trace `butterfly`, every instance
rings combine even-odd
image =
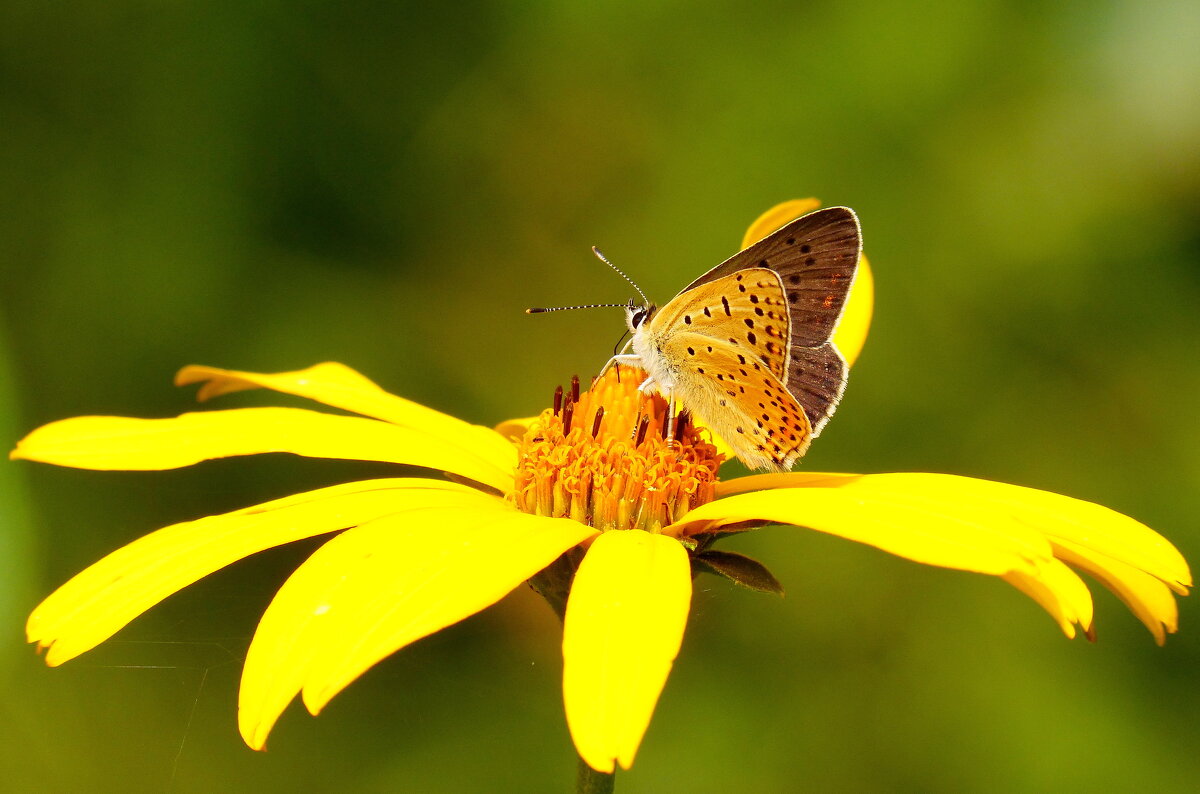
[[[848,365],[831,340],[854,281],[861,250],[861,232],[856,214],[846,207],[817,210],[791,222],[708,271],[660,308],[647,301],[640,306],[631,301],[625,308],[632,352],[615,355],[609,364],[637,366],[649,374],[640,390],[666,396],[673,417],[675,400],[721,437],[741,461],[751,468],[787,471],[802,457],[833,414],[846,386]]]

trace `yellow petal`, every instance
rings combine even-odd
[[[375,395],[386,392],[367,377],[349,367],[336,362],[324,362],[302,370],[279,373],[257,373],[194,365],[185,366],[175,375],[175,385],[180,386],[202,383],[196,398],[202,402],[221,395],[260,388],[264,388],[305,397],[338,407],[355,410],[344,404],[364,400],[372,403]],[[412,407],[416,410],[432,410],[414,403]],[[402,403],[409,402],[396,397]],[[368,413],[376,418],[385,418]]]
[[[1062,539],[1053,542],[1056,556],[1094,576],[1122,600],[1150,631],[1159,645],[1164,645],[1166,633],[1175,633],[1178,623],[1178,607],[1171,590],[1158,579],[1138,569],[1107,556]]]
[[[45,661],[54,667],[103,642],[144,611],[176,591],[237,560],[267,548],[356,525],[402,509],[456,501],[491,498],[474,489],[452,483],[414,478],[363,481],[317,490],[228,513],[168,526],[121,547],[69,580],[33,611],[27,623],[27,639],[49,649]]]
[[[680,647],[690,606],[691,575],[687,552],[675,539],[638,530],[605,532],[593,542],[577,572],[567,604],[564,629],[564,698],[568,725],[579,755],[594,769],[611,774],[615,762],[628,770],[649,724],[655,706]]]
[[[495,603],[571,548],[597,534],[597,530],[573,520],[530,516],[497,501],[501,509],[429,513],[427,524],[403,533],[390,533],[376,545],[370,566],[361,566],[339,598],[337,618],[327,624],[329,641],[324,643],[305,686],[304,700],[311,713],[317,713],[329,700],[376,662],[415,640],[451,625]]]
[[[1014,570],[1004,575],[1004,579],[1030,597],[1047,611],[1054,618],[1068,638],[1075,638],[1075,624],[1081,625],[1090,637],[1093,617],[1093,605],[1090,593],[1078,575],[1056,559],[1037,561],[1034,574]]]
[[[865,253],[860,258],[858,270],[842,315],[835,330],[833,337],[834,344],[842,354],[849,366],[854,364],[865,344],[873,314],[874,292],[874,278]]]
[[[1054,543],[1065,542],[1127,564],[1161,580],[1181,594],[1186,594],[1192,582],[1188,565],[1177,549],[1163,537],[1138,521],[1100,505],[1050,492],[992,481],[949,475],[919,474],[872,475],[887,478],[891,487],[927,491],[931,495],[940,494],[948,503],[973,511],[989,511],[1025,525],[1044,535]]]
[[[324,404],[437,436],[445,445],[460,448],[500,469],[511,470],[515,464],[515,454],[510,443],[488,428],[473,425],[415,402],[389,394],[364,376],[343,364],[327,362],[299,371],[268,374],[195,366],[184,367],[175,377],[179,386],[202,382],[197,398],[202,401],[221,395],[249,389],[263,388],[316,400]]]
[[[513,466],[502,470],[489,461],[443,443],[439,436],[366,418],[326,414],[303,409],[263,407],[189,413],[165,420],[94,416],[78,417],[51,423],[35,430],[19,443],[9,457],[90,469],[156,470],[187,466],[207,459],[271,452],[288,452],[302,456],[392,462],[426,467],[454,473],[508,492],[512,488]]]
[[[883,492],[906,492],[943,505],[947,509],[973,515],[989,515],[1012,524],[1021,524],[1057,543],[1073,544],[1134,567],[1161,580],[1180,594],[1185,594],[1192,581],[1188,565],[1177,549],[1163,537],[1134,519],[1100,505],[1042,490],[992,481],[946,474],[904,473],[865,475],[797,473],[750,476],[718,484],[716,496],[721,497],[763,489],[812,488],[836,488],[852,483],[857,488],[877,489]]]
[[[963,501],[1004,513],[1042,532],[1055,543],[1064,542],[1132,566],[1161,580],[1183,596],[1192,583],[1188,565],[1178,550],[1166,539],[1138,521],[1101,505],[1041,490],[991,481],[947,475],[887,475],[911,484],[916,482],[913,478],[938,477],[936,483],[931,480],[928,487],[939,487],[958,494]]]
[[[853,365],[865,343],[873,312],[873,275],[865,255],[860,260],[858,272],[841,319],[833,337],[834,343],[849,365]],[[757,218],[751,225],[744,236],[741,248],[746,248],[788,223],[820,207],[822,202],[813,198],[786,201],[773,207]]]
[[[716,449],[718,454],[721,455],[724,461],[732,460],[736,458],[736,454],[731,446],[722,438],[710,428],[706,428],[708,432],[709,440]]]
[[[494,431],[511,443],[519,442],[531,424],[539,418],[538,416],[505,420],[494,428]]]
[[[498,498],[385,518],[343,533],[320,548],[288,579],[264,614],[248,652],[240,696],[239,723],[243,737],[252,748],[261,748],[278,716],[296,694],[303,689],[305,703],[314,715],[338,692],[380,660],[413,641],[459,621],[494,603],[560,555],[596,532],[585,525],[565,519],[539,518],[519,513]]]
[[[1177,606],[1169,589],[1185,595],[1192,580],[1186,561],[1169,541],[1133,519],[1099,505],[1040,490],[972,478],[934,474],[853,475],[808,473],[751,476],[717,485],[718,498],[770,489],[793,489],[803,493],[842,488],[848,483],[881,488],[885,492],[903,492],[922,497],[948,511],[962,516],[983,517],[992,524],[1024,527],[1047,538],[1054,556],[1093,575],[1121,598],[1161,643],[1177,626]],[[1052,566],[1048,568],[1038,560],[1035,570],[1016,571],[1005,578],[1041,603],[1062,625],[1077,622],[1090,631],[1091,600],[1085,601],[1077,585]],[[695,519],[695,511],[684,519]]]
[[[1009,516],[986,509],[972,509],[942,490],[920,481],[894,480],[897,475],[768,475],[744,478],[753,482],[796,483],[802,487],[785,487],[728,496],[699,507],[664,532],[692,532],[754,519],[799,525],[861,542],[918,562],[997,575],[1016,570],[1035,575],[1034,561],[1052,559],[1052,550],[1045,538]]]
[[[846,473],[793,472],[789,473],[750,475],[717,482],[714,490],[715,498],[720,499],[738,494],[765,490],[816,487],[837,487],[850,479],[873,475],[861,475]]]

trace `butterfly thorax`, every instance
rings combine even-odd
[[[642,306],[631,306],[626,309],[628,326],[632,334],[631,345],[633,353],[639,364],[649,375],[643,386],[642,390],[648,393],[659,393],[669,397],[677,388],[677,373],[663,354],[662,347],[664,341],[664,334],[669,334],[669,329],[661,327],[655,320],[659,308],[653,304],[648,303]]]

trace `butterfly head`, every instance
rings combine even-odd
[[[625,306],[626,319],[627,325],[631,333],[636,333],[654,314],[657,310],[657,306],[648,302],[639,306],[632,298],[629,303]]]

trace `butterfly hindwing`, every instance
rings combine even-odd
[[[677,348],[685,360],[703,369],[699,362],[717,346],[728,347],[737,359],[744,359],[739,366],[764,365],[779,381],[785,378],[788,366],[789,321],[779,277],[767,269],[750,268],[683,292],[658,311],[650,320],[649,332],[655,339],[666,341],[682,334],[702,336],[695,344]],[[668,355],[668,360],[679,360]]]
[[[792,346],[788,376],[788,390],[803,408],[811,423],[813,438],[817,437],[834,412],[844,391],[849,367],[831,342],[817,347]]]

